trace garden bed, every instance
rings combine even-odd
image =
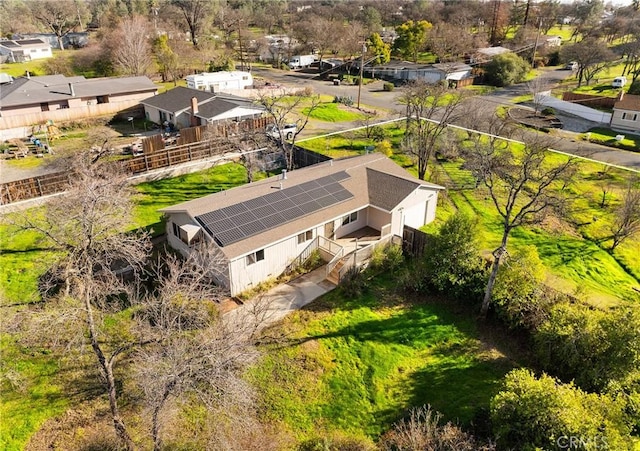
[[[540,130],[547,131],[553,128],[562,128],[562,122],[554,114],[544,114],[541,112],[536,113],[530,110],[521,108],[510,108],[507,113],[511,119],[523,125]]]

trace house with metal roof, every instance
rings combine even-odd
[[[2,62],[23,62],[52,57],[52,48],[50,44],[42,39],[34,38],[36,39],[6,40],[0,41],[0,54]]]
[[[140,103],[144,106],[146,118],[151,121],[160,124],[171,123],[178,129],[230,120],[235,121],[259,117],[264,113],[264,109],[248,99],[234,95],[210,92],[184,87],[176,87],[162,94],[146,99]]]
[[[640,134],[640,96],[638,95],[625,94],[621,91],[619,100],[614,104],[613,111],[610,122],[610,127],[615,130],[619,131],[628,132],[636,134]]]
[[[35,77],[28,76],[16,78],[0,88],[0,130],[6,130],[54,121],[59,122],[70,120],[107,115],[113,115],[139,105],[140,101],[155,94],[158,88],[147,76],[86,79],[82,76],[67,77],[59,74]],[[3,138],[8,134],[2,133]],[[15,137],[26,136],[24,134]]]
[[[434,220],[438,195],[442,187],[417,179],[388,158],[380,154],[369,154],[356,157],[329,161],[169,207],[159,210],[167,216],[167,242],[185,256],[197,251],[204,242],[220,256],[216,272],[218,281],[236,295],[268,279],[278,277],[294,264],[303,260],[313,250],[317,249],[328,264],[327,273],[329,280],[339,280],[340,262],[355,260],[368,247],[402,234],[405,226],[418,228]]]

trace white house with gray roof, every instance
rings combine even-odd
[[[36,38],[34,39],[7,40],[0,41],[0,60],[3,62],[23,62],[52,57],[52,48],[50,44],[41,39]]]
[[[370,154],[356,157],[329,161],[197,199],[159,210],[167,215],[167,235],[169,244],[184,255],[190,254],[204,241],[214,247],[221,256],[224,263],[219,271],[219,281],[229,289],[232,295],[236,295],[268,279],[278,277],[314,242],[327,261],[337,256],[350,254],[358,244],[375,242],[395,235],[402,236],[404,226],[418,228],[434,220],[438,195],[442,187],[419,180],[382,154]]]
[[[160,124],[167,122],[171,123],[177,128],[189,127],[214,123],[227,120],[240,121],[246,119],[259,117],[263,115],[265,109],[248,99],[228,94],[215,93],[183,87],[176,87],[162,94],[146,99],[140,103],[144,106],[146,118],[151,121]]]

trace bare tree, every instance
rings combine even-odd
[[[126,449],[133,449],[133,443],[120,413],[118,402],[118,389],[114,369],[122,356],[129,352],[133,344],[122,337],[112,337],[102,323],[105,316],[124,309],[128,291],[120,275],[123,271],[140,273],[150,247],[148,237],[143,234],[125,233],[130,226],[129,220],[132,207],[129,194],[130,190],[125,175],[112,172],[113,166],[91,161],[92,155],[83,155],[74,158],[73,175],[69,188],[64,195],[48,201],[43,215],[22,214],[16,222],[24,229],[33,230],[43,235],[52,249],[59,252],[60,258],[43,280],[43,288],[60,288],[59,294],[43,305],[43,310],[34,316],[34,323],[40,323],[37,328],[53,342],[62,341],[68,346],[90,346],[100,371],[104,388],[108,396],[111,415],[116,434]]]
[[[621,203],[615,211],[615,216],[614,221],[611,227],[612,237],[612,244],[610,248],[612,252],[625,240],[640,232],[640,190],[635,188],[631,182],[623,195]]]
[[[32,12],[34,18],[49,30],[54,33],[58,41],[60,49],[64,50],[63,38],[70,32],[81,26],[81,17],[86,15],[87,11],[84,2],[78,2],[71,0],[43,0],[37,1],[29,2],[29,6]]]
[[[527,83],[527,87],[529,91],[533,97],[533,103],[536,117],[541,109],[542,104],[541,102],[543,93],[550,91],[550,87],[547,81],[541,77],[537,77]]]
[[[441,85],[431,85],[418,81],[409,85],[403,95],[399,98],[399,102],[406,105],[406,132],[403,144],[404,151],[413,157],[418,167],[418,177],[423,181],[434,152],[438,138],[448,126],[462,116],[462,104],[466,96],[463,91],[451,90]]]
[[[592,79],[612,61],[616,58],[614,53],[610,50],[604,42],[595,38],[588,38],[575,44],[567,46],[563,46],[560,51],[561,56],[564,61],[574,61],[578,63],[578,70],[577,75],[579,88],[584,80],[588,86]]]
[[[126,17],[120,24],[109,40],[114,43],[113,48],[114,65],[118,68],[120,72],[126,75],[138,76],[146,74],[152,62],[150,36],[150,25],[147,19],[141,16]]]
[[[473,150],[466,151],[466,163],[488,190],[495,208],[502,220],[502,237],[500,245],[493,253],[494,259],[489,279],[487,283],[481,309],[481,316],[487,315],[495,282],[502,259],[506,255],[509,236],[514,229],[524,225],[538,223],[543,219],[543,214],[552,208],[561,208],[565,199],[563,192],[575,167],[575,159],[569,158],[555,165],[548,162],[548,148],[550,143],[537,136],[532,139],[527,136],[522,150],[496,145],[488,145],[481,140]]]
[[[178,8],[181,12],[189,29],[191,40],[194,47],[198,46],[198,40],[203,24],[208,16],[211,12],[211,8],[212,2],[209,0],[170,0],[171,4]]]
[[[309,119],[313,112],[320,105],[320,99],[318,95],[308,96],[303,93],[299,93],[292,95],[283,90],[276,92],[260,93],[256,102],[265,108],[265,112],[272,120],[280,135],[279,139],[276,139],[276,145],[282,151],[286,161],[286,166],[288,170],[294,169],[293,155],[296,139],[308,124]],[[296,123],[296,129],[289,141],[285,140],[284,130],[286,124]]]

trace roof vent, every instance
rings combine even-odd
[[[279,187],[280,190],[284,189],[283,188],[283,184],[284,183],[280,182]]]
[[[288,170],[284,169],[282,171],[282,180],[286,180],[287,178],[287,171]]]

